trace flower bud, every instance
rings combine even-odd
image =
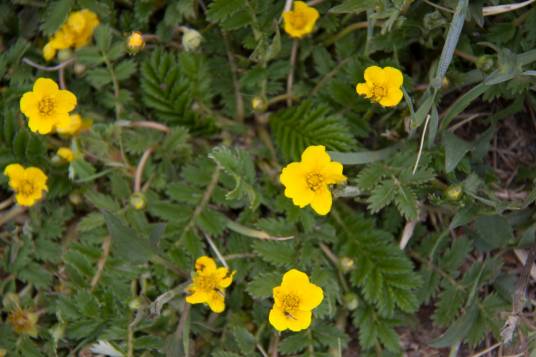
[[[133,207],[137,210],[141,210],[141,209],[145,208],[146,203],[144,195],[140,192],[136,192],[130,196],[130,203],[132,207]]]
[[[137,298],[132,299],[129,304],[129,308],[132,310],[138,310],[142,305],[142,301],[139,297],[135,297]]]
[[[183,31],[182,44],[185,50],[188,51],[192,51],[197,49],[198,48],[202,41],[202,36],[198,31],[185,27],[182,28]]]
[[[461,185],[451,185],[446,189],[445,194],[448,199],[452,201],[458,201],[461,197],[463,193],[463,189]]]
[[[260,113],[265,112],[268,107],[266,100],[258,96],[257,96],[253,98],[251,102],[251,105],[254,111]]]
[[[484,72],[488,72],[492,70],[494,66],[494,60],[492,56],[486,55],[484,55],[477,58],[476,64],[477,68]]]
[[[350,293],[346,293],[343,298],[344,302],[346,308],[351,311],[355,310],[358,306],[359,305],[359,301],[358,297],[355,293],[349,292]]]
[[[87,68],[84,64],[78,63],[77,62],[74,66],[74,71],[76,75],[83,75]]]
[[[139,52],[140,50],[144,48],[145,44],[145,42],[141,33],[136,31],[131,33],[127,40],[127,47],[130,53],[134,54]]]
[[[354,261],[354,260],[348,257],[341,257],[339,261],[339,263],[344,273],[346,273],[354,269],[355,262]]]
[[[58,51],[58,55],[57,57],[60,62],[64,62],[72,58],[73,56],[73,51],[69,49],[63,49]]]
[[[79,191],[74,191],[69,194],[69,200],[72,204],[76,206],[81,204],[82,202],[82,197]]]

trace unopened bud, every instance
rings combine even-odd
[[[76,206],[81,204],[82,202],[82,198],[81,194],[77,191],[76,191],[69,193],[69,200],[72,204]]]
[[[442,88],[444,89],[448,88],[450,84],[450,80],[446,77],[445,76],[442,80]]]
[[[129,304],[129,308],[132,310],[137,310],[142,306],[142,302],[140,298],[139,297],[135,297],[137,298],[132,299]]]
[[[267,110],[268,105],[265,99],[257,96],[253,98],[251,102],[251,105],[254,111],[257,112],[261,113]]]
[[[355,263],[354,260],[348,257],[341,257],[340,260],[340,265],[344,273],[346,273],[350,271],[354,268]]]
[[[494,60],[492,56],[487,55],[483,55],[483,56],[478,57],[476,63],[477,68],[484,72],[488,72],[491,71],[494,66]]]
[[[64,62],[72,58],[73,56],[73,52],[69,49],[63,49],[59,51],[57,57],[60,62]]]
[[[145,42],[143,36],[140,32],[132,32],[130,36],[128,37],[127,42],[127,47],[130,53],[134,54],[137,53],[144,48],[145,44]]]
[[[463,189],[461,185],[451,185],[446,189],[445,194],[448,199],[452,201],[458,201],[461,197],[463,193]]]
[[[359,301],[358,297],[355,293],[349,292],[350,293],[346,293],[343,298],[346,308],[351,311],[355,310],[358,306],[359,305]]]
[[[83,75],[87,68],[86,65],[80,63],[76,63],[74,66],[74,71],[76,75]]]
[[[185,50],[188,51],[192,51],[197,49],[198,48],[202,41],[202,36],[198,31],[185,27],[182,28],[183,31],[182,44]]]
[[[136,192],[130,196],[130,203],[132,207],[133,207],[137,210],[141,210],[141,209],[145,208],[146,203],[144,195],[140,192]]]

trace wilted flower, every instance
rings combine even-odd
[[[182,44],[185,50],[188,51],[192,51],[198,48],[201,43],[202,39],[202,35],[197,31],[186,27],[182,27],[183,34],[182,39]]]
[[[16,307],[8,316],[8,321],[14,331],[19,334],[23,334],[28,335],[32,337],[37,337],[37,328],[38,314]]]
[[[195,272],[192,283],[187,289],[190,294],[186,298],[186,302],[191,304],[206,303],[213,312],[220,313],[225,310],[225,304],[224,299],[225,295],[224,291],[232,282],[234,272],[230,274],[228,269],[224,267],[217,267],[215,262],[211,257],[203,256],[196,260],[195,265]]]

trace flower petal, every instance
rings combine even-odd
[[[197,272],[212,272],[216,270],[216,265],[215,261],[211,258],[206,256],[201,256],[196,260],[195,264],[195,268]]]
[[[186,302],[192,304],[196,304],[203,303],[207,302],[208,298],[208,296],[205,292],[201,291],[194,290],[193,293],[193,294],[186,296]]]
[[[312,314],[311,311],[306,311],[296,310],[292,316],[292,317],[287,318],[287,323],[288,327],[290,330],[295,332],[300,331],[306,329],[310,326]]]
[[[330,211],[332,204],[332,197],[331,193],[327,187],[322,189],[315,192],[315,196],[312,202],[311,201],[311,206],[316,213],[320,215],[326,215]]]
[[[384,97],[379,101],[380,105],[384,106],[385,107],[392,107],[397,105],[401,100],[403,96],[403,92],[398,88],[395,88],[391,87],[390,89],[389,87],[388,95]]]
[[[207,305],[208,303],[209,307],[212,311],[216,313],[220,313],[224,311],[225,309],[224,296],[218,292],[214,292],[208,296]]]
[[[71,92],[67,90],[60,90],[56,95],[56,111],[58,112],[62,112],[67,113],[71,111],[76,107],[77,103],[77,99],[75,95]]]
[[[38,103],[40,99],[39,95],[33,92],[26,92],[21,98],[19,104],[21,112],[26,116],[30,118],[30,117],[39,115],[38,107]]]
[[[383,69],[377,66],[370,66],[365,70],[364,75],[364,77],[367,83],[368,82],[373,83],[379,85],[384,83],[386,78],[385,79],[385,74]]]
[[[36,117],[30,117],[28,123],[28,125],[31,131],[34,132],[41,134],[48,134],[53,131],[51,130],[54,128],[55,122],[45,117],[38,116]]]
[[[325,146],[321,145],[313,145],[306,148],[303,152],[301,157],[301,161],[305,164],[312,167],[320,167],[330,162],[331,160],[330,156],[327,154]]]
[[[33,89],[33,91],[39,93],[37,94],[46,95],[55,95],[58,90],[59,90],[58,86],[56,82],[48,78],[38,78],[34,84]]]
[[[8,176],[11,180],[15,179],[19,179],[23,177],[25,171],[23,166],[19,164],[10,164],[4,168],[4,175]]]
[[[278,331],[283,331],[287,329],[288,329],[288,322],[287,318],[282,310],[281,310],[275,306],[270,310],[269,317],[269,321],[272,326]]]
[[[356,86],[356,90],[357,94],[364,96],[365,96],[368,98],[369,98],[373,95],[371,87],[366,83],[358,83]]]
[[[334,184],[344,182],[347,178],[343,174],[343,165],[338,162],[330,162],[322,168],[321,174],[323,175],[326,183],[329,184]]]
[[[318,286],[311,283],[303,287],[303,289],[300,293],[300,305],[298,309],[308,311],[312,310],[321,304],[324,297],[323,290]]]
[[[401,71],[396,68],[392,67],[384,67],[384,71],[387,82],[389,86],[390,87],[394,87],[399,88],[402,86],[403,82],[403,76]]]
[[[304,286],[310,284],[308,276],[304,273],[296,269],[291,269],[283,275],[282,284],[281,282],[281,287],[290,287],[294,289],[299,290]]]

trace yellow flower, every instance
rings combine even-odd
[[[57,124],[56,130],[59,134],[63,135],[67,135],[74,136],[78,135],[82,132],[91,128],[92,126],[92,120],[90,119],[83,118],[78,114],[71,114],[69,117],[69,121],[64,123]]]
[[[403,96],[403,93],[401,89],[403,82],[403,76],[400,70],[392,67],[387,67],[381,68],[377,66],[370,66],[364,71],[364,76],[366,83],[358,83],[356,87],[356,92],[360,95],[364,96],[372,101],[376,102],[385,107],[389,107],[396,106],[401,100]]]
[[[288,329],[292,331],[300,331],[309,327],[311,323],[312,310],[321,304],[324,296],[322,289],[317,285],[310,283],[308,276],[304,273],[295,269],[290,269],[283,277],[281,285],[273,289],[274,304],[269,314],[269,321],[276,330],[281,331]]]
[[[68,162],[70,162],[74,159],[74,155],[71,149],[70,149],[66,147],[60,147],[57,152],[57,155],[61,158]]]
[[[17,203],[22,206],[32,206],[43,197],[43,191],[48,191],[47,182],[47,177],[41,169],[34,167],[25,168],[19,164],[10,164],[5,168],[4,173],[9,179],[9,185],[14,192],[15,190]]]
[[[23,334],[28,335],[32,337],[37,337],[37,327],[38,315],[27,310],[24,310],[17,307],[8,315],[8,321],[14,331],[19,334]]]
[[[308,6],[304,1],[294,1],[294,11],[287,11],[283,13],[284,24],[284,28],[288,35],[295,38],[301,38],[307,35],[313,31],[315,24],[319,17],[319,12],[315,8]]]
[[[141,33],[139,32],[132,32],[130,36],[128,37],[127,42],[127,46],[131,51],[136,52],[140,50],[145,46],[145,42]]]
[[[29,119],[29,128],[34,132],[42,134],[47,134],[53,131],[56,126],[65,126],[70,122],[69,113],[76,107],[77,99],[75,95],[67,90],[60,90],[57,85],[53,80],[46,78],[38,78],[33,87],[33,91],[27,92],[23,95],[20,101],[20,109]]]
[[[330,157],[325,150],[324,146],[320,145],[318,146],[310,146],[302,153],[301,162],[295,162],[288,165],[283,169],[280,177],[280,181],[285,187],[285,196],[292,199],[294,204],[302,208],[310,204],[313,209],[320,215],[325,215],[330,211],[332,204],[332,197],[329,185],[345,182],[346,178],[343,174],[343,165],[337,162],[332,162]]]
[[[224,267],[217,267],[215,262],[211,257],[203,256],[196,260],[195,265],[196,272],[193,277],[193,283],[186,288],[190,294],[186,298],[186,302],[191,304],[206,303],[213,312],[220,313],[225,310],[224,295],[225,288],[229,287],[231,283],[235,272],[229,274],[229,270]]]
[[[47,61],[54,58],[58,50],[66,49],[72,47],[80,48],[85,46],[88,44],[95,29],[99,24],[99,20],[96,14],[89,10],[84,9],[70,14],[67,20],[57,32],[52,37],[43,49],[43,56]]]

